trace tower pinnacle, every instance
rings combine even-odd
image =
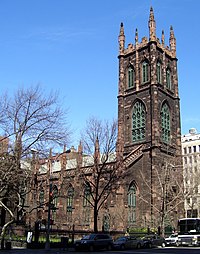
[[[125,39],[124,30],[123,23],[121,23],[120,29],[120,33],[118,38],[119,46],[119,54],[122,54],[124,52],[125,44]]]
[[[173,55],[176,56],[176,39],[175,39],[173,27],[171,25],[170,30],[170,37],[169,41],[170,47],[171,50]]]
[[[149,23],[149,40],[152,41],[152,40],[156,40],[156,22],[155,22],[153,9],[151,6],[150,10]]]

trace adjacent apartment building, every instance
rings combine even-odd
[[[199,208],[200,200],[200,146],[200,135],[195,128],[191,128],[188,134],[182,135],[182,144],[183,166],[184,183],[185,187],[185,217],[200,217],[200,206]]]

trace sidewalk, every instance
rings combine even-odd
[[[1,250],[0,248],[0,254],[27,254],[25,253],[30,254],[45,254],[49,253],[52,254],[56,254],[73,253],[74,251],[74,249],[72,248],[67,249],[67,248],[63,250],[64,249],[51,249],[47,250],[43,249],[32,249],[18,248],[14,248],[10,250]]]

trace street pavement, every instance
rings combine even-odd
[[[200,247],[183,247],[185,248],[179,247],[168,247],[164,248],[160,248],[144,249],[127,250],[123,251],[104,251],[92,252],[92,254],[97,254],[101,253],[106,254],[154,254],[198,254],[200,253]],[[0,254],[49,254],[65,254],[70,253],[75,254],[74,249],[71,248],[63,250],[61,249],[51,249],[47,250],[43,249],[30,249],[18,248],[14,248],[10,250],[0,250]],[[83,252],[76,252],[79,254],[86,254],[89,252],[85,251]]]

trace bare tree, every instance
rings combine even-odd
[[[44,153],[50,146],[54,146],[54,147],[65,144],[69,141],[70,131],[67,121],[67,111],[63,110],[59,102],[59,98],[58,93],[51,92],[48,96],[38,84],[37,86],[28,88],[21,88],[17,90],[13,97],[8,97],[8,95],[3,95],[0,101],[0,106],[2,114],[0,114],[0,123],[1,137],[0,142],[1,146],[0,159],[0,172],[1,176],[0,187],[0,207],[10,214],[11,221],[5,221],[2,232],[2,238],[3,240],[6,229],[11,223],[16,222],[16,212],[23,211],[26,197],[32,174],[31,169],[30,156],[32,150],[37,151],[38,154]]]
[[[155,226],[160,229],[160,231],[164,237],[165,232],[165,228],[168,221],[175,227],[176,227],[177,220],[176,215],[177,217],[177,212],[182,205],[184,201],[184,190],[183,183],[181,175],[181,165],[176,166],[175,161],[171,161],[163,159],[160,159],[160,163],[154,167],[154,174],[153,172],[154,179],[154,186],[152,189],[151,183],[146,180],[141,170],[139,173],[141,176],[148,192],[151,193],[154,198],[154,202],[148,205],[152,205],[153,215],[155,217],[151,218],[150,224]],[[145,198],[146,193],[142,193],[144,194],[140,194],[139,199],[147,203],[150,201]]]
[[[89,203],[93,210],[94,228],[94,232],[98,232],[98,216],[99,212],[103,205],[108,199],[109,195],[113,192],[118,188],[118,182],[120,175],[120,171],[119,162],[116,161],[115,147],[116,143],[117,131],[117,121],[108,122],[104,122],[92,117],[87,122],[85,130],[82,133],[83,151],[89,156],[85,157],[91,159],[85,163],[89,166],[81,168],[81,176],[84,182],[89,188],[89,193],[83,193],[83,198]]]

